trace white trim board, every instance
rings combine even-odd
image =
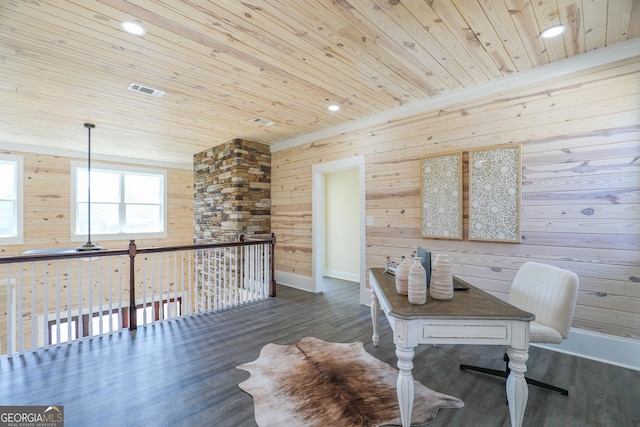
[[[491,81],[430,98],[367,117],[278,142],[270,146],[270,151],[275,152],[291,148],[352,131],[366,128],[380,124],[439,109],[458,103],[469,101],[501,92],[563,76],[586,69],[608,64],[638,56],[640,49],[640,38],[636,38],[625,41],[531,69],[519,72]]]
[[[106,155],[98,153],[91,153],[92,160],[117,163],[132,164],[144,166],[149,166],[162,168],[192,170],[193,168],[193,163],[170,162],[157,161],[140,158],[134,158],[123,156]],[[15,153],[25,153],[47,155],[61,157],[77,158],[87,160],[87,153],[78,151],[54,148],[34,146],[26,144],[12,143],[3,143],[3,151]]]
[[[316,293],[315,284],[313,278],[292,273],[279,271],[275,270],[275,279],[277,284],[286,286],[305,291]]]
[[[531,344],[534,346],[564,353],[630,369],[640,371],[640,341],[633,340],[577,329],[571,328],[568,338],[560,344]]]
[[[360,275],[358,274],[349,273],[340,271],[332,270],[327,270],[326,269],[325,274],[326,277],[335,278],[348,281],[360,283]]]

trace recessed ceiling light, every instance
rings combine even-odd
[[[328,105],[328,109],[331,111],[336,111],[340,110],[340,106],[335,104],[333,104],[329,106]]]
[[[146,34],[146,30],[143,25],[137,22],[133,21],[122,21],[120,25],[122,29],[128,33],[138,36],[142,36]]]
[[[551,38],[559,35],[563,33],[566,29],[566,25],[562,24],[558,24],[550,27],[542,31],[541,36],[544,38]]]
[[[260,118],[255,118],[251,120],[255,123],[256,123],[267,126],[271,126],[275,124],[274,122],[266,119]]]

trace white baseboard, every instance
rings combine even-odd
[[[331,270],[327,270],[326,272],[325,270],[324,276],[349,281],[356,282],[360,282],[360,276],[359,274],[355,274],[338,271]]]
[[[640,341],[633,340],[572,328],[567,339],[560,344],[531,344],[534,346],[573,355],[638,371],[640,371]]]
[[[275,278],[277,283],[283,285],[302,290],[310,292],[314,292],[314,287],[315,289],[313,278],[299,275],[292,273],[279,271],[275,270]]]

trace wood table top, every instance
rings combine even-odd
[[[383,295],[377,295],[384,299],[390,308],[389,314],[397,318],[406,319],[426,318],[431,319],[442,318],[471,319],[479,319],[514,320],[531,321],[535,319],[535,315],[519,309],[496,297],[491,295],[455,276],[453,280],[461,282],[470,287],[465,291],[455,291],[453,300],[435,300],[427,294],[427,302],[422,305],[409,304],[407,296],[398,294],[395,287],[395,276],[384,272],[384,268],[371,268],[370,270],[378,284]]]

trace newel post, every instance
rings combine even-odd
[[[135,299],[135,257],[137,252],[137,248],[134,240],[130,240],[128,250],[129,250],[130,264],[129,268],[130,270],[130,278],[129,289],[130,293],[129,318],[129,330],[137,330],[137,312]]]
[[[270,242],[270,263],[271,261],[270,270],[270,296],[275,298],[276,294],[276,290],[275,269],[275,254],[276,236],[272,232]]]

